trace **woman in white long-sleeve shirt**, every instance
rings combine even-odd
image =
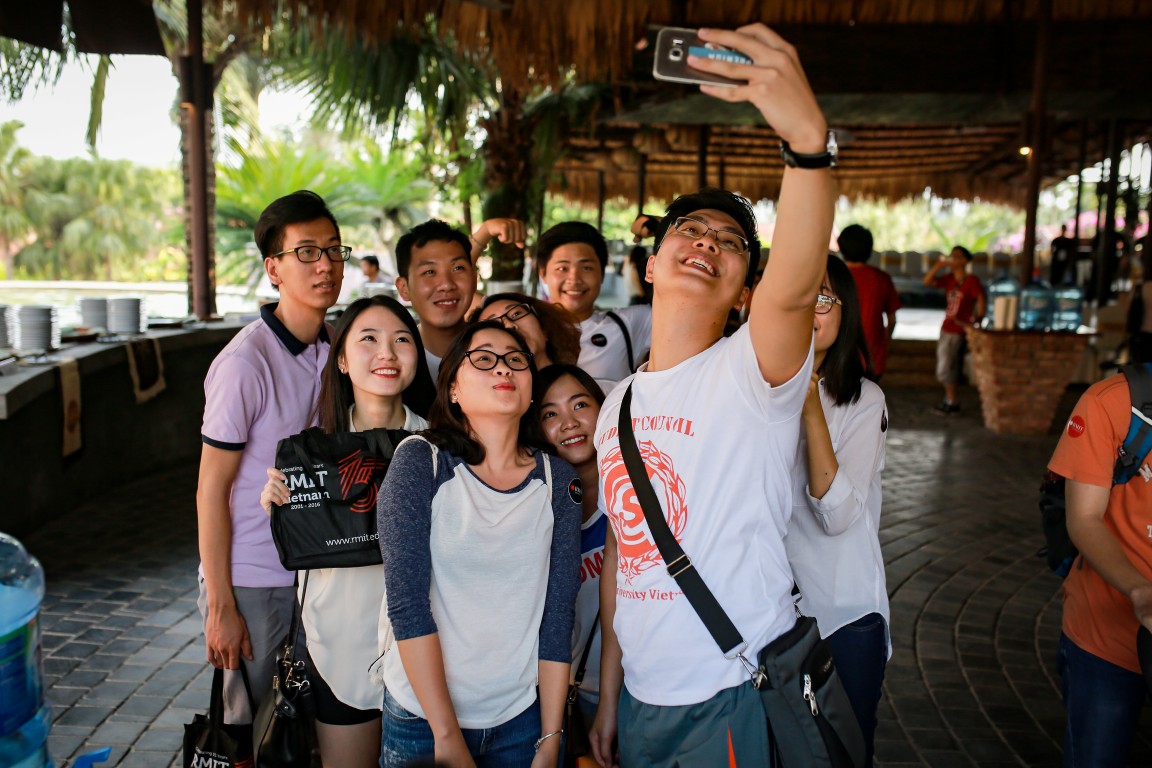
[[[801,596],[801,611],[817,618],[822,634],[828,644],[864,734],[867,747],[867,765],[871,765],[877,709],[886,662],[890,654],[888,599],[878,533],[881,508],[881,472],[884,466],[887,419],[885,400],[881,389],[866,377],[869,365],[854,281],[848,268],[837,256],[829,256],[827,272],[816,301],[814,328],[814,371],[802,414],[803,427],[794,490],[793,512],[786,539],[786,548]]]

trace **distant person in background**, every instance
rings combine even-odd
[[[967,273],[967,267],[972,258],[971,253],[962,246],[955,246],[948,256],[943,256],[930,269],[923,279],[924,285],[937,287],[945,291],[947,302],[945,315],[937,348],[937,361],[936,376],[944,387],[945,399],[933,409],[939,414],[946,415],[960,411],[957,396],[957,385],[959,381],[965,337],[965,328],[972,325],[985,315],[986,297],[983,286],[977,277]],[[945,267],[950,272],[939,278],[938,274]]]
[[[641,304],[650,305],[652,301],[652,285],[644,280],[644,276],[649,253],[643,245],[636,245],[630,251],[628,261],[628,269],[631,305]]]
[[[1061,224],[1060,235],[1052,240],[1051,245],[1050,281],[1053,287],[1062,285],[1067,275],[1071,279],[1075,278],[1073,267],[1077,253],[1076,242],[1067,236],[1067,226]]]
[[[879,381],[886,369],[889,342],[893,335],[896,324],[896,312],[901,306],[899,296],[889,273],[866,264],[872,255],[874,242],[872,233],[862,225],[854,224],[845,228],[839,235],[838,242],[840,253],[850,269],[859,299],[861,319],[866,342],[873,364],[874,380]]]
[[[380,267],[378,258],[373,255],[368,255],[361,258],[358,263],[361,271],[363,273],[366,283],[379,282]]]

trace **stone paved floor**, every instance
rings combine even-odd
[[[1063,715],[1053,665],[1059,625],[1059,582],[1034,555],[1040,543],[1035,500],[1038,480],[1056,438],[996,436],[981,427],[975,392],[964,390],[963,413],[943,419],[930,413],[936,390],[899,389],[889,392],[890,426],[881,535],[891,597],[894,654],[888,668],[878,733],[878,766],[1058,766]],[[89,490],[90,495],[24,541],[46,566],[49,587],[43,610],[44,661],[49,697],[57,712],[50,743],[59,765],[98,747],[112,746],[110,765],[157,767],[177,765],[183,725],[206,706],[211,675],[205,663],[195,600],[196,545],[194,499],[196,466],[186,466],[140,478],[125,488]],[[1130,765],[1152,766],[1152,710],[1148,708]]]

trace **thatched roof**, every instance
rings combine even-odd
[[[1109,119],[1119,120],[1124,137],[1131,142],[1152,138],[1152,73],[1147,50],[1152,34],[1152,3],[1147,0],[778,0],[585,0],[581,3],[533,0],[227,0],[240,17],[266,24],[276,7],[303,23],[338,22],[371,39],[384,39],[430,15],[461,47],[488,52],[507,88],[526,90],[573,73],[581,81],[609,83],[611,89],[594,128],[574,130],[555,190],[586,202],[596,202],[602,185],[609,196],[635,197],[638,153],[647,153],[647,192],[663,198],[696,186],[700,124],[707,125],[706,150],[709,182],[718,183],[723,162],[725,183],[754,197],[773,196],[782,170],[775,139],[752,110],[714,102],[687,88],[652,81],[650,52],[636,50],[655,25],[730,26],[760,20],[778,28],[797,48],[831,124],[843,130],[840,186],[847,194],[902,196],[930,186],[940,195],[1023,203],[1025,162],[1019,154],[1032,84],[1036,29],[1044,7],[1052,7],[1048,102],[1050,148],[1043,170],[1048,183],[1079,169],[1082,140],[1088,162],[1100,161]]]

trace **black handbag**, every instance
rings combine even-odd
[[[565,747],[563,762],[564,768],[574,768],[577,758],[587,755],[592,751],[584,716],[577,700],[580,687],[583,681],[593,641],[599,628],[599,610],[597,612],[573,680],[569,686],[566,704],[564,725]]]
[[[224,725],[223,720],[224,705],[223,698],[224,670],[217,667],[214,671],[208,714],[196,714],[191,722],[184,725],[182,768],[200,768],[204,766],[213,766],[217,768],[252,768],[251,725]],[[241,663],[240,671],[251,703],[251,693],[246,672]]]
[[[300,608],[298,603],[294,608],[289,632],[278,655],[270,692],[264,696],[252,727],[252,750],[255,768],[310,768],[315,741],[314,722],[314,705],[311,688],[304,661],[298,657],[296,645],[299,637]],[[306,572],[300,605],[306,595],[308,576]]]
[[[727,659],[737,660],[745,667],[761,697],[768,720],[768,729],[780,763],[787,768],[860,768],[866,753],[862,733],[829,651],[819,634],[815,618],[800,616],[793,628],[761,649],[754,667],[744,654],[747,644],[670,530],[645,468],[633,433],[630,409],[632,387],[630,383],[621,401],[618,422],[619,445],[628,474],[652,536],[669,571]]]
[[[374,565],[382,562],[378,542],[376,508],[377,491],[391,461],[395,445],[410,434],[403,430],[373,429],[360,432],[326,433],[315,427],[279,441],[276,454],[276,467],[285,473],[291,496],[287,505],[273,505],[271,516],[272,537],[282,564],[287,570]]]

